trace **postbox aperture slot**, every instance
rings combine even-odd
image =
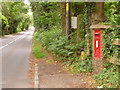
[[[95,34],[95,36],[99,36],[99,34]]]

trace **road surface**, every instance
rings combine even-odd
[[[29,56],[31,49],[31,45],[32,37],[34,30],[26,30],[28,31],[17,33],[19,34],[11,35],[6,36],[1,39],[0,38],[0,43],[2,43],[2,45],[0,47],[0,52],[2,52],[2,87],[5,88],[29,88],[31,87],[30,82],[30,80],[28,78],[29,62]]]

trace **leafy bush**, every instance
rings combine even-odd
[[[44,30],[42,29],[46,30],[51,29],[51,26],[60,26],[60,8],[58,7],[60,7],[59,3],[55,2],[39,2],[41,3],[36,2],[32,2],[31,5],[33,13],[34,20],[34,24],[37,30],[38,28],[41,32],[41,29]]]
[[[21,21],[17,27],[17,32],[21,32],[22,30],[22,23]]]
[[[49,46],[49,44],[52,44],[50,43],[56,40],[58,40],[56,39],[60,36],[62,31],[59,29],[55,27],[51,30],[49,30],[44,32],[44,31],[40,33],[39,38],[40,40],[42,45],[45,46]]]
[[[0,15],[2,18],[2,29],[0,33],[2,34],[0,35],[4,35],[7,30],[8,23],[8,19],[4,16],[0,14]]]
[[[119,13],[120,10],[119,5],[120,7],[120,2],[116,2],[110,3],[112,2],[106,2],[105,5],[105,12],[107,19],[107,23],[109,24],[116,25],[120,25],[120,11]]]
[[[31,23],[31,18],[29,14],[27,14],[29,9],[29,6],[25,4],[23,3],[25,2],[2,2],[1,5],[2,5],[2,9],[0,10],[2,10],[2,14],[8,19],[9,23],[9,28],[8,29],[9,31],[5,31],[5,35],[6,33],[7,32],[7,34],[16,33],[17,31],[21,31],[25,28],[29,26]],[[4,23],[5,17],[4,20],[2,20]],[[4,24],[3,27],[5,26]]]
[[[36,38],[42,45],[42,46],[46,47],[47,50],[53,53],[58,57],[60,58],[58,59],[64,63],[64,64],[69,66],[69,67],[73,66],[73,73],[80,71],[83,72],[91,72],[92,70],[90,56],[85,55],[84,59],[86,59],[82,61],[80,57],[81,51],[84,50],[85,46],[85,42],[86,42],[85,40],[81,40],[80,43],[74,43],[74,41],[70,40],[72,41],[68,40],[68,37],[66,36],[61,36],[62,31],[59,29],[55,27],[56,28],[50,29],[52,30],[45,31],[38,33],[40,32],[35,32],[35,34],[34,38]]]

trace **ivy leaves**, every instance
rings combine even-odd
[[[114,53],[116,57],[118,54],[117,50],[118,52],[118,46],[112,44],[114,40],[120,37],[119,34],[119,29],[117,28],[109,28],[111,29],[107,29],[103,30],[102,36],[104,37],[103,41],[104,40],[103,44],[104,42],[104,49],[103,47],[104,56],[105,58],[109,58],[113,57],[113,55]]]
[[[94,76],[94,78],[99,84],[105,86],[103,87],[111,88],[115,88],[119,87],[120,83],[119,82],[119,74],[120,74],[118,71],[117,73],[118,67],[119,66],[106,62],[108,63],[103,64],[105,65],[105,68],[98,74]]]

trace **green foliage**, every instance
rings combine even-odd
[[[45,55],[41,49],[41,47],[39,43],[34,43],[36,44],[33,44],[32,52],[35,57],[35,58],[39,59],[44,57]]]
[[[109,58],[113,57],[113,53],[114,55],[114,56],[118,57],[118,47],[119,46],[115,45],[112,44],[114,40],[117,40],[115,39],[120,38],[119,34],[120,34],[119,30],[120,30],[119,28],[110,28],[112,29],[108,29],[104,30],[102,36],[103,34],[104,40],[104,44],[105,48],[103,49],[104,55],[105,58]]]
[[[21,21],[17,27],[17,32],[21,32],[22,30],[22,23]]]
[[[118,72],[119,68],[118,66],[107,62],[106,64],[105,62],[105,68],[98,74],[94,76],[94,78],[99,84],[104,86],[106,88],[118,88],[120,85],[119,80],[120,72]]]
[[[72,72],[75,73],[80,72],[78,71],[85,72],[90,72],[92,71],[91,62],[91,56],[89,56],[85,55],[85,60],[83,61],[81,60],[80,55],[81,52],[84,48],[86,40],[85,42],[85,40],[81,40],[81,42],[77,44],[71,41],[68,41],[68,40],[67,36],[61,36],[62,31],[61,30],[57,28],[53,28],[52,30],[40,32],[40,34],[36,34],[38,35],[34,38],[38,38],[36,39],[41,41],[39,42],[43,45],[42,46],[46,47],[46,49],[56,55],[59,59],[61,61],[66,65],[70,67],[72,66]]]
[[[106,2],[105,5],[105,12],[107,19],[107,24],[118,25],[120,25],[120,2]]]
[[[5,29],[6,29],[6,27],[8,24],[8,19],[4,16],[2,14],[2,28]]]
[[[37,39],[36,36],[37,36],[37,32],[35,32],[34,35],[33,41],[34,43],[32,45],[32,54],[33,54],[35,58],[40,59],[46,56],[45,55],[45,54],[42,49],[41,45]]]
[[[91,56],[84,57],[86,58],[84,60],[80,60],[82,59],[78,56],[73,57],[69,58],[70,60],[64,62],[64,63],[68,68],[67,69],[71,71],[71,73],[75,74],[79,72],[92,72],[92,67]],[[89,57],[89,58],[88,59],[88,57]]]
[[[119,50],[118,52],[119,46],[111,44],[115,41],[113,40],[120,39],[120,28],[111,28],[109,29],[105,29],[102,34],[104,38],[104,44],[105,48],[103,50],[104,54],[104,58],[109,59],[112,57],[116,57],[117,60],[119,58],[118,54]],[[105,5],[105,13],[107,17],[107,24],[114,25],[120,25],[119,18],[120,20],[120,14],[119,9],[120,3],[118,2],[106,2]]]
[[[23,2],[3,2],[1,3],[2,7],[2,11],[1,9],[3,15],[8,19],[9,26],[8,31],[9,29],[9,33],[15,33],[18,31],[16,30],[21,31],[25,28],[29,26],[28,25],[32,24],[31,23],[31,20],[29,15],[28,14],[29,6],[24,4]]]
[[[24,19],[20,22],[19,23],[17,27],[17,31],[19,32],[25,30],[27,30],[30,25],[32,22],[32,20],[30,16],[29,15],[25,15]]]
[[[54,28],[51,29],[53,30],[44,31],[46,32],[41,32],[40,36],[39,37],[40,40],[43,46],[50,46],[48,45],[52,43],[51,42],[58,40],[57,39],[60,35],[62,31],[58,28],[54,27]]]
[[[58,26],[60,23],[59,24],[60,20],[60,15],[59,4],[55,2],[33,2],[31,3],[34,19],[34,26],[35,26],[37,30],[41,30],[42,29],[47,30],[51,28],[51,25],[53,27],[54,26]]]
[[[8,20],[5,16],[0,14],[0,17],[2,17],[2,26],[1,25],[0,27],[2,27],[2,29],[0,32],[0,35],[4,35],[5,34],[5,30],[6,32],[8,28]]]

